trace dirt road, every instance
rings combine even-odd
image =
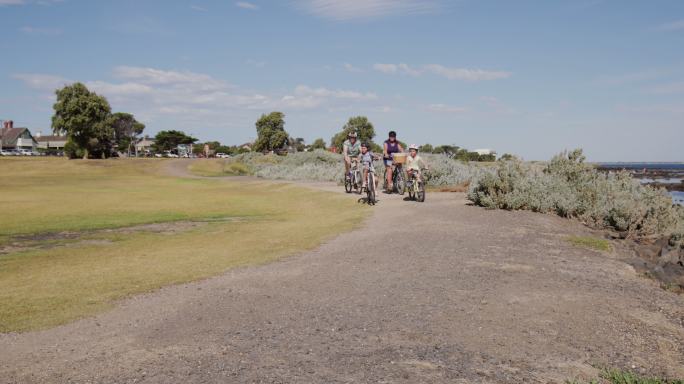
[[[463,194],[432,194],[424,204],[405,202],[400,197],[383,195],[362,229],[342,235],[311,251],[265,266],[239,269],[209,280],[172,287],[129,299],[108,313],[57,328],[35,333],[0,335],[0,383],[484,383],[559,382],[576,377],[595,377],[595,364],[684,378],[684,297],[661,290],[654,282],[640,277],[616,256],[573,247],[564,240],[567,235],[589,233],[582,225],[555,217],[525,212],[489,211],[467,205]]]

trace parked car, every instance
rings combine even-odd
[[[32,156],[33,154],[32,150],[21,148],[23,149],[18,149],[18,151],[19,155],[26,156]]]
[[[161,157],[173,158],[177,158],[180,157],[176,154],[172,152],[167,150],[162,153]]]
[[[14,154],[8,150],[0,150],[0,156],[13,156]]]
[[[215,157],[218,158],[230,158],[230,155],[229,155],[225,153],[216,153]]]

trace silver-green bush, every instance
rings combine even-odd
[[[487,208],[514,209],[524,209],[547,213],[555,213],[561,216],[576,218],[591,226],[601,228],[609,228],[626,233],[627,237],[638,239],[652,239],[669,235],[672,244],[681,244],[684,232],[684,216],[681,207],[673,205],[671,197],[665,190],[642,185],[625,172],[607,173],[598,172],[592,165],[586,163],[581,149],[570,152],[562,152],[545,165],[527,164],[515,160],[502,162],[495,172],[485,174],[471,185],[468,198],[475,203]]]

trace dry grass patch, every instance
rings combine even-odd
[[[81,231],[84,235],[44,249],[40,247],[0,255],[0,332],[22,331],[51,327],[110,308],[115,300],[134,294],[153,290],[163,286],[214,276],[236,266],[265,263],[318,245],[327,238],[357,226],[367,209],[342,196],[298,188],[291,185],[260,182],[235,182],[223,180],[183,179],[161,176],[157,172],[159,160],[70,161],[43,159],[39,161],[15,161],[1,164],[0,177],[10,182],[3,190],[3,209],[6,215],[0,226],[6,243],[22,237],[65,231]],[[85,231],[179,220],[203,220],[205,224],[178,231]],[[34,236],[32,244],[40,243],[41,236]],[[237,221],[223,221],[224,218],[241,218]],[[49,235],[45,241],[55,241]]]

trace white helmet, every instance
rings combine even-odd
[[[416,144],[413,144],[409,145],[409,150],[413,149],[414,150],[418,151],[418,146]]]

